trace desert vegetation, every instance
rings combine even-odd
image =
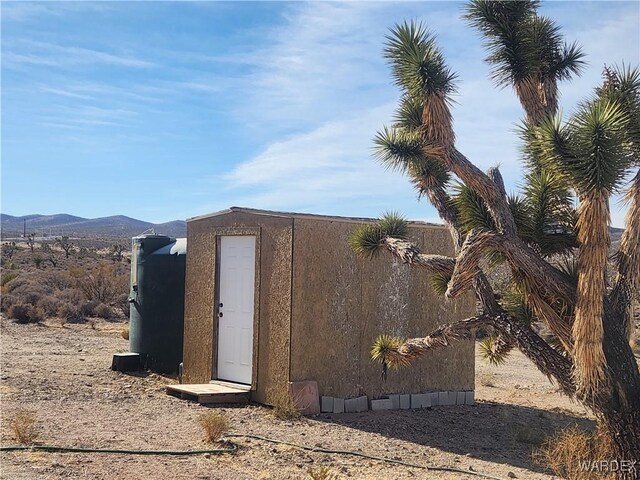
[[[128,294],[130,265],[123,253],[124,247],[119,246],[115,256],[113,248],[99,250],[94,247],[79,247],[68,237],[36,241],[35,236],[28,235],[24,242],[9,241],[2,243],[1,249],[0,308],[5,316],[20,323],[37,323],[49,318],[58,319],[62,325],[68,322],[81,322],[94,318],[109,320],[128,318],[129,312]]]
[[[382,336],[372,351],[385,368],[405,365],[435,348],[445,348],[457,339],[473,338],[480,329],[491,335],[483,345],[484,356],[499,365],[514,347],[519,349],[568,396],[575,398],[597,415],[601,438],[610,443],[611,458],[630,461],[640,457],[640,372],[633,351],[633,303],[640,280],[640,116],[640,70],[627,66],[605,67],[602,79],[566,119],[558,113],[559,83],[580,74],[585,56],[579,44],[566,42],[556,22],[538,13],[539,1],[506,2],[474,0],[466,5],[465,20],[483,37],[493,78],[499,87],[511,86],[525,113],[520,128],[523,163],[526,173],[521,194],[509,196],[497,166],[483,173],[457,147],[450,106],[456,87],[456,75],[448,66],[434,35],[418,22],[405,23],[394,27],[387,39],[385,54],[402,97],[392,125],[381,130],[375,139],[378,157],[386,166],[406,172],[417,191],[431,202],[448,228],[455,244],[455,257],[424,255],[407,237],[407,225],[399,215],[386,214],[377,225],[364,227],[356,233],[351,244],[358,253],[371,257],[383,249],[415,267],[431,271],[435,291],[451,299],[470,289],[475,292],[479,308],[475,316],[412,339],[392,339]],[[611,242],[609,201],[613,194],[624,190],[629,206],[624,233],[609,265]],[[501,264],[510,278],[500,295],[486,273]],[[637,469],[616,472],[622,478],[638,478]]]

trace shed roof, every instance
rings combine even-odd
[[[234,212],[238,212],[257,215],[286,218],[295,218],[314,219],[324,221],[335,221],[355,223],[372,223],[379,220],[374,218],[350,217],[323,215],[306,213],[286,212],[274,211],[232,206],[227,209],[199,216],[188,218],[186,222],[196,221],[228,214]],[[445,225],[421,221],[413,221],[409,220],[408,223],[417,226],[442,227]]]

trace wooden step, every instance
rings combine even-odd
[[[182,384],[180,385],[167,385],[166,390],[167,394],[183,399],[197,402],[202,405],[209,404],[248,404],[250,392],[244,389],[234,388],[227,385],[211,384]]]

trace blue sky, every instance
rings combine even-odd
[[[4,2],[2,6],[2,212],[16,215],[66,213],[88,217],[122,214],[154,222],[182,219],[238,205],[258,208],[354,216],[374,216],[393,208],[413,219],[436,220],[436,213],[426,201],[419,201],[405,178],[380,166],[371,156],[372,137],[389,120],[399,97],[381,53],[389,27],[406,19],[420,19],[435,32],[451,67],[459,73],[459,89],[453,114],[459,149],[483,169],[499,162],[509,190],[515,191],[522,177],[515,128],[523,114],[511,89],[498,90],[489,82],[480,39],[460,18],[462,4],[457,2],[331,2]],[[640,63],[640,2],[565,2],[555,1],[544,3],[541,12],[553,17],[563,28],[567,39],[583,44],[589,65],[581,78],[561,85],[563,110],[567,113],[598,84],[603,63]],[[623,213],[615,202],[612,207],[614,225],[622,226]]]

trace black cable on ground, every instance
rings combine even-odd
[[[459,469],[454,467],[438,466],[425,466],[388,458],[375,456],[359,452],[344,450],[337,450],[314,447],[310,447],[293,443],[250,434],[228,434],[224,437],[231,438],[248,438],[260,440],[272,443],[285,445],[294,447],[313,452],[332,454],[350,455],[384,462],[397,464],[413,468],[417,468],[429,471],[442,471],[476,476],[493,480],[504,480],[499,477],[493,476],[479,472],[468,470]]]
[[[227,442],[227,448],[215,449],[177,451],[169,450],[139,450],[117,449],[84,448],[82,447],[65,447],[46,445],[38,445],[0,446],[0,451],[24,451],[33,450],[53,452],[84,453],[108,453],[117,454],[140,455],[172,455],[177,456],[184,455],[215,454],[234,453],[237,449],[237,445]]]

